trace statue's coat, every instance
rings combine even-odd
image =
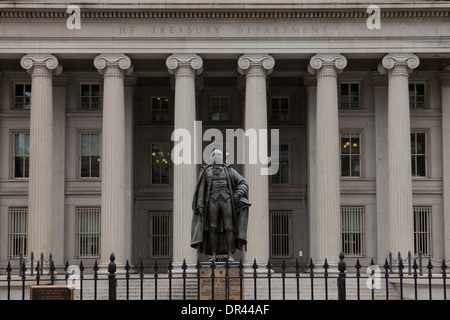
[[[209,221],[208,206],[212,183],[212,171],[213,165],[211,164],[201,168],[197,184],[194,193],[192,205],[193,215],[191,229],[191,247],[197,249],[199,253],[203,253],[209,255],[213,254],[209,245]],[[227,176],[227,186],[232,197],[234,244],[233,252],[237,249],[242,250],[243,247],[247,245],[247,237],[248,209],[251,205],[248,199],[248,185],[245,179],[235,170],[229,166],[224,164],[214,164],[214,166],[222,166]],[[228,251],[225,239],[225,232],[222,221],[219,218],[217,248],[216,254],[227,254]],[[235,204],[234,197],[235,193],[241,196],[239,200]],[[200,207],[203,207],[203,214],[198,213]]]

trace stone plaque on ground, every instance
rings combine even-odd
[[[241,285],[239,275],[239,270],[236,268],[230,268],[228,271],[228,279],[226,276],[226,269],[222,267],[219,267],[214,270],[214,300],[241,300]],[[200,270],[200,300],[212,300],[213,298],[212,286],[211,269],[207,268]],[[242,292],[244,292],[243,281],[242,283]],[[242,294],[242,299],[244,299],[244,294]]]
[[[42,285],[38,286],[30,286],[30,300],[73,300],[74,294],[74,289],[70,287],[62,285]]]

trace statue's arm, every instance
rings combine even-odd
[[[198,183],[199,183],[197,196],[197,200],[195,212],[198,214],[203,214],[205,205],[205,197],[206,183],[205,174],[202,174],[200,179]]]
[[[247,182],[237,171],[233,169],[231,172],[232,178],[234,181],[235,186],[234,195],[235,200],[239,200],[242,197],[248,198],[248,184]]]

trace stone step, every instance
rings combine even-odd
[[[278,278],[270,280],[270,296],[269,293],[269,284],[268,279],[261,278],[256,281],[256,289],[257,295],[256,299],[261,300],[269,300],[267,299],[279,300],[283,299],[283,289],[282,280]],[[311,284],[309,278],[301,278],[298,293],[301,300],[310,300],[312,297],[316,300],[322,300],[326,299],[326,288],[324,279],[314,279],[313,286],[313,296],[311,293]],[[142,295],[144,300],[155,300],[155,280],[151,277],[143,279],[143,284]],[[156,299],[161,300],[169,300],[169,281],[166,277],[162,277],[157,280],[157,294]],[[295,277],[285,279],[285,292],[284,299],[289,300],[297,300],[297,285]],[[196,278],[191,278],[186,280],[185,293],[186,300],[195,300],[198,298],[197,293],[198,283]],[[140,279],[132,277],[129,282],[129,300],[137,300],[141,298],[141,292]],[[179,300],[183,299],[183,282],[181,278],[172,279],[171,299],[175,300]],[[357,300],[357,286],[356,279],[347,279],[346,284],[346,298],[349,300]],[[255,291],[253,278],[244,278],[244,300],[253,300]],[[97,300],[108,299],[108,281],[102,280],[97,282]],[[85,280],[83,283],[83,300],[90,300],[94,299],[94,282]],[[332,278],[327,281],[328,299],[332,300],[336,300],[338,296],[338,292],[336,279]],[[359,286],[361,300],[368,300],[372,299],[372,292],[366,286],[365,279],[361,279]],[[118,278],[117,293],[117,299],[122,300],[126,299],[126,281]],[[385,283],[381,283],[381,289],[374,289],[374,299],[379,300],[386,300]],[[393,285],[389,285],[389,300],[395,300],[399,299],[398,293]],[[80,290],[75,290],[75,299],[80,299]]]

